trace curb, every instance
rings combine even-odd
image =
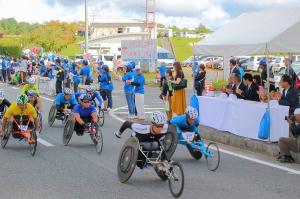
[[[235,147],[241,149],[253,152],[255,152],[270,156],[275,157],[279,154],[279,148],[277,143],[270,143],[257,140],[255,140],[247,138],[232,134],[232,133],[221,131],[208,127],[204,126],[200,126],[201,137],[208,140],[216,142]],[[296,162],[300,163],[300,154],[298,153],[299,154],[292,153],[293,157],[295,158]]]

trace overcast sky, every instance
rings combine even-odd
[[[286,7],[300,7],[300,0],[156,0],[157,4],[157,22],[167,25],[176,25],[180,27],[184,27],[193,28],[202,23],[214,29],[231,20],[241,14],[241,13],[275,8],[282,9]],[[42,22],[54,19],[68,22],[84,20],[84,0],[0,0],[0,18],[4,18],[15,17],[18,21],[35,22]],[[102,18],[143,18],[145,15],[145,0],[88,0],[89,4],[89,17],[90,21],[95,21]]]

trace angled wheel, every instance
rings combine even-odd
[[[220,161],[220,154],[218,146],[216,143],[209,143],[206,149],[206,153],[207,153],[205,156],[208,169],[211,171],[216,171],[218,169]]]
[[[31,155],[34,156],[36,152],[37,142],[37,136],[35,131],[33,130],[31,131],[30,132],[30,137],[31,137],[29,141],[30,151]]]
[[[55,105],[52,105],[49,112],[48,119],[48,124],[50,128],[53,124],[55,120],[57,112],[56,107]]]
[[[41,133],[43,128],[43,120],[42,115],[39,111],[38,115],[39,127],[39,133]]]
[[[127,182],[130,178],[135,169],[138,156],[138,146],[139,146],[137,138],[133,137],[132,137],[128,139],[122,148],[121,152],[119,156],[118,164],[117,168],[118,176],[120,182],[123,183]]]
[[[97,126],[96,127],[96,132],[93,136],[93,134],[90,134],[90,136],[92,140],[95,145],[97,154],[101,154],[103,147],[103,138],[101,129]]]
[[[5,133],[6,131],[6,136],[2,137],[1,140],[1,147],[4,149],[8,141],[10,136],[12,133],[12,123],[8,122],[6,126],[6,130]]]
[[[166,155],[168,160],[170,160],[176,150],[178,141],[178,136],[176,127],[172,125],[169,125],[167,135],[166,133],[165,137],[163,141],[163,144],[165,149]]]
[[[98,116],[98,123],[100,127],[101,125],[101,128],[104,124],[105,119],[105,115],[103,110],[99,109]]]
[[[164,181],[168,180],[168,177],[165,173],[165,172],[159,169],[159,166],[155,166],[154,169],[156,173],[159,177],[160,179]]]
[[[66,147],[67,146],[73,134],[75,124],[72,120],[68,120],[65,125],[63,135],[63,143]]]
[[[171,162],[170,169],[170,175],[168,179],[169,184],[169,188],[172,195],[176,198],[180,197],[182,194],[184,187],[184,175],[182,167],[178,162]]]
[[[202,155],[201,151],[193,149],[192,147],[188,146],[187,147],[187,148],[191,156],[196,160],[200,160],[202,156]],[[193,141],[193,143],[195,143],[201,140],[200,136],[198,135],[196,135]]]

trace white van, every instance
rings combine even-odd
[[[159,67],[162,62],[166,63],[168,66],[168,68],[173,69],[173,64],[175,61],[175,59],[172,53],[167,50],[163,48],[157,48],[157,62]]]

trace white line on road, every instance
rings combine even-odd
[[[16,87],[12,87],[12,89],[19,90],[21,88]]]
[[[114,112],[115,114],[120,115],[127,115],[129,113],[127,112]],[[149,111],[151,112],[144,112],[147,114],[152,114],[154,112]]]
[[[281,170],[288,172],[292,174],[295,174],[300,175],[300,170],[292,169],[287,167],[281,166],[276,164],[250,157],[236,153],[233,152],[228,150],[222,149],[220,148],[219,150],[223,153],[237,157],[243,159],[250,161],[267,166]],[[115,112],[119,110],[123,109],[125,109],[123,108],[128,106],[122,106],[124,107],[119,107],[109,112],[109,115],[117,120],[121,122],[125,122],[125,120],[124,120],[119,117],[115,115]]]
[[[39,138],[37,139],[39,143],[47,147],[53,147],[56,146],[46,141],[41,138]]]
[[[55,101],[52,99],[47,97],[41,96],[41,98],[51,102]]]

